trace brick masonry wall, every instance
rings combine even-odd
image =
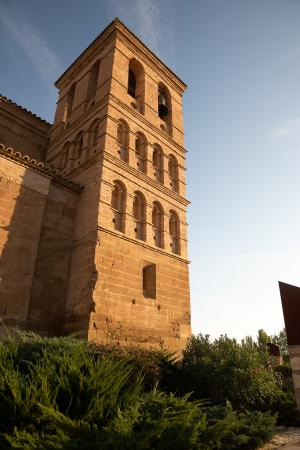
[[[50,185],[50,179],[17,163],[0,156],[0,275],[0,318],[8,323],[17,324],[15,323],[25,324],[27,317],[32,286],[33,276],[44,212]]]
[[[141,243],[137,243],[119,235],[102,231],[99,234],[99,244],[96,250],[96,266],[98,273],[98,279],[94,293],[95,310],[91,314],[89,338],[98,341],[112,343],[118,341],[124,344],[129,344],[168,348],[177,351],[182,350],[191,332],[190,323],[189,288],[188,268],[186,263],[171,257],[157,250],[149,248]],[[143,281],[142,273],[144,264],[156,264],[156,299],[145,298],[143,294]]]
[[[150,346],[164,346],[177,351],[183,348],[190,331],[189,281],[188,276],[186,208],[189,202],[185,199],[185,150],[183,146],[182,97],[184,85],[133,36],[117,20],[75,62],[58,81],[59,99],[46,160],[64,175],[85,186],[79,198],[74,233],[63,332],[79,332],[82,336],[101,342],[112,340]],[[135,59],[143,67],[145,84],[143,93],[144,103],[142,110],[127,92],[128,71],[130,59]],[[115,231],[111,202],[113,186],[116,180],[121,181],[126,188],[125,227],[124,234]],[[133,213],[133,199],[137,189],[144,195],[146,202],[146,235],[144,242],[136,240]],[[142,289],[142,269],[146,262],[157,265],[157,295],[155,300],[144,297]],[[163,209],[163,249],[156,249],[153,237],[152,210],[154,201],[159,201]],[[163,83],[169,93],[172,123],[168,128],[157,112],[158,83]],[[125,120],[129,128],[129,162],[121,161],[117,140],[117,126],[120,119]],[[135,152],[135,140],[138,132],[142,132],[147,139],[147,174],[138,170]],[[172,209],[179,216],[180,238],[180,255],[172,254],[169,220]],[[154,144],[159,144],[163,152],[163,183],[158,182],[155,178],[153,163]],[[94,99],[88,98],[89,71],[99,59],[100,67],[97,87]],[[178,160],[178,193],[171,190],[168,163],[171,155]],[[67,120],[65,115],[68,92],[76,82],[72,111]],[[95,120],[100,120],[96,143],[91,144],[91,128]],[[78,133],[82,135],[82,145],[78,154]]]
[[[57,335],[61,334],[64,320],[69,273],[69,269],[73,245],[73,237],[75,222],[77,205],[79,194],[51,183],[47,199],[41,231],[36,261],[30,301],[29,314],[27,322],[27,327],[42,334],[51,335]]]
[[[7,147],[11,147],[20,152],[38,160],[44,160],[46,153],[51,125],[45,121],[42,120],[5,98],[0,96],[0,143],[3,143]]]

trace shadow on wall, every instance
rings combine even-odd
[[[96,312],[96,307],[94,291],[98,280],[98,272],[95,261],[96,248],[99,244],[98,233],[98,227],[99,205],[102,171],[102,160],[99,156],[100,143],[98,141],[93,161],[86,159],[79,168],[68,175],[72,180],[84,186],[77,203],[76,220],[73,236],[72,247],[72,252],[68,277],[68,284],[63,329],[64,334],[76,333],[79,337],[88,338],[91,315]]]
[[[44,212],[49,188],[50,180],[42,175],[27,168],[10,159],[0,156],[0,317],[9,325],[25,325],[27,320],[33,279],[34,268],[38,250],[38,246]]]
[[[69,267],[70,262],[78,193],[55,184],[49,177],[33,169],[25,167],[17,162],[0,155],[0,318],[9,326],[17,325],[30,328],[42,334],[53,335],[60,334],[63,324]]]

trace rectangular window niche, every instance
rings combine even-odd
[[[146,263],[143,268],[142,274],[143,278],[142,283],[143,281],[143,295],[145,298],[156,299],[156,266],[157,265],[153,264]]]

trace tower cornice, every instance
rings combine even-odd
[[[162,73],[173,87],[181,94],[186,90],[187,86],[171,69],[156,56],[154,52],[147,47],[132,31],[128,29],[124,23],[118,18],[116,18],[106,27],[65,71],[56,82],[55,86],[60,89],[66,80],[72,79],[74,74],[76,74],[79,66],[88,59],[93,57],[96,50],[110,39],[112,40],[119,38],[128,45],[134,46],[134,51],[138,50],[143,55],[146,60],[151,61],[152,67],[156,67],[158,73]]]

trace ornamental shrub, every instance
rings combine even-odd
[[[39,450],[98,450],[122,449],[126,450],[165,449],[191,450],[196,449],[255,449],[273,435],[275,418],[268,413],[254,412],[235,412],[229,402],[223,407],[213,407],[191,399],[188,394],[181,397],[151,386],[157,374],[156,367],[161,369],[159,378],[163,379],[162,361],[166,362],[168,378],[172,367],[179,373],[179,363],[172,362],[165,356],[157,357],[155,365],[151,364],[153,353],[144,357],[148,363],[138,364],[135,351],[124,352],[100,349],[83,341],[67,338],[44,338],[31,334],[20,334],[17,340],[0,341],[0,449]],[[143,366],[148,370],[148,381],[144,383]]]

